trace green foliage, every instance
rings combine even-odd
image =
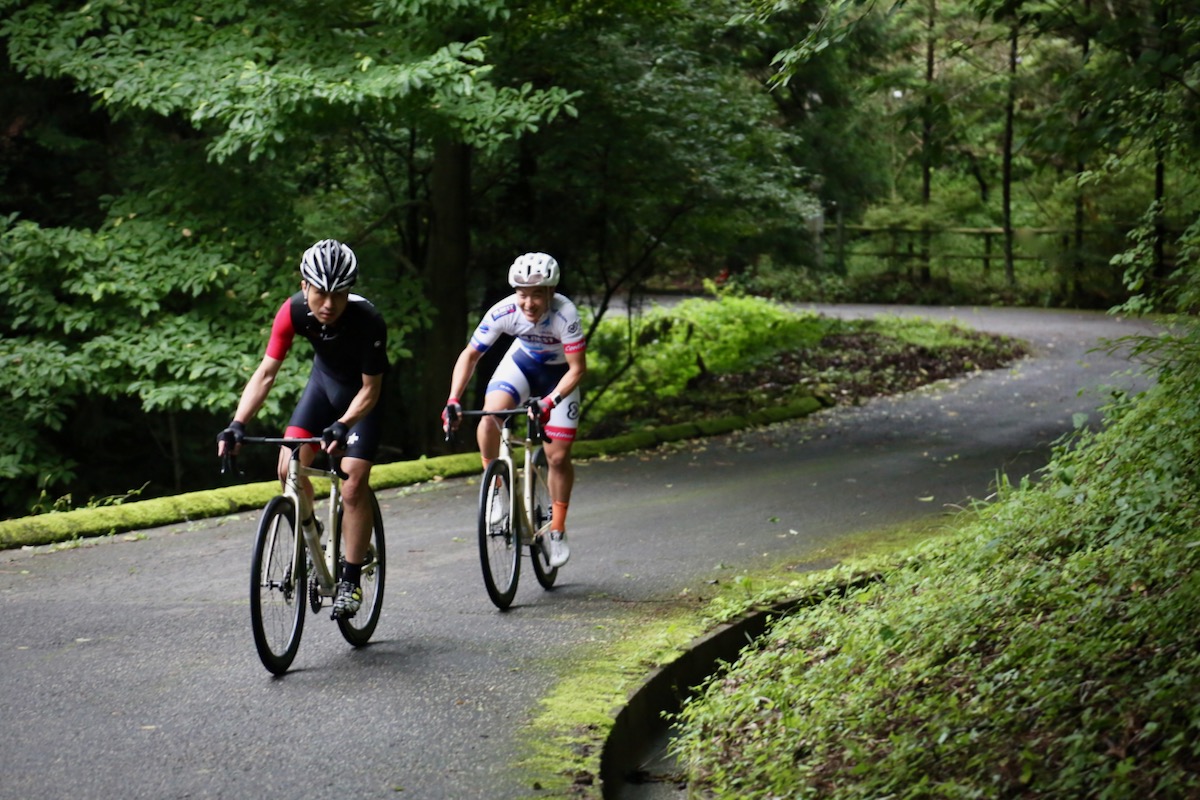
[[[834,274],[807,267],[799,267],[773,263],[770,259],[764,259],[730,276],[727,285],[730,291],[766,297],[781,302],[847,302],[857,298],[852,296],[844,278]]]
[[[726,431],[724,418],[757,417],[774,409],[861,402],[865,398],[904,392],[933,381],[1007,364],[1025,354],[1022,342],[916,317],[881,316],[866,320],[842,320],[809,312],[797,312],[769,300],[722,291],[712,300],[691,299],[671,307],[653,306],[648,312],[619,319],[605,318],[589,341],[589,373],[582,425],[586,435],[603,437],[647,427],[660,431],[677,426],[700,426],[708,435]]]
[[[821,15],[793,27],[793,39],[779,50],[773,81],[781,88],[802,80],[808,89],[811,68],[837,52],[847,59],[863,57],[859,38],[882,30],[869,71],[858,72],[858,111],[876,123],[858,128],[891,163],[887,191],[878,191],[865,218],[868,225],[937,231],[955,227],[1037,228],[1057,233],[1032,250],[1022,245],[1017,254],[1037,261],[1006,263],[998,248],[992,257],[1012,272],[999,291],[985,290],[979,298],[982,302],[1111,305],[1132,291],[1140,295],[1137,308],[1172,309],[1175,289],[1195,268],[1195,261],[1181,262],[1173,255],[1188,248],[1177,236],[1200,216],[1194,164],[1200,119],[1195,110],[1200,32],[1192,5],[1174,0],[1144,4],[1043,3],[1038,0],[967,0],[961,3],[875,3],[844,0],[820,4]],[[880,302],[963,302],[980,286],[976,276],[945,262],[963,253],[951,238],[931,240],[933,261],[910,262],[914,275],[895,277],[894,264],[866,263],[864,280],[851,282],[853,293],[870,292],[881,278],[884,291],[857,299]],[[793,19],[797,4],[764,1],[739,17],[760,25]],[[1132,226],[1141,228],[1123,259],[1108,261]],[[1114,277],[1115,267],[1134,267],[1123,287]],[[841,204],[849,222],[860,218],[852,204]],[[1009,61],[1013,36],[1019,53],[1019,64]],[[1149,229],[1137,223],[1148,211],[1154,222]],[[1011,131],[1005,109],[1012,105]]]
[[[484,244],[507,254],[514,240],[534,243],[573,267],[567,275],[571,292],[600,298],[645,285],[649,277],[678,265],[695,266],[702,274],[713,275],[726,263],[758,252],[795,250],[794,222],[812,214],[816,204],[807,173],[795,163],[802,144],[783,123],[773,99],[737,64],[742,52],[755,52],[756,38],[745,34],[746,48],[731,48],[731,40],[742,35],[725,27],[731,3],[622,4],[622,13],[583,8],[539,26],[512,28],[493,40],[498,80],[539,85],[553,75],[554,82],[580,94],[573,104],[579,115],[522,140],[481,166],[481,183],[495,188],[482,198],[484,218],[498,220]]]
[[[136,217],[117,217],[96,234],[74,229],[46,229],[24,221],[0,232],[0,309],[5,319],[0,335],[0,393],[14,401],[12,411],[0,425],[11,446],[0,460],[0,471],[9,479],[29,479],[45,490],[73,477],[74,458],[65,458],[46,434],[61,431],[88,397],[136,398],[146,410],[212,408],[228,390],[228,383],[206,365],[234,364],[232,342],[213,336],[212,324],[200,314],[204,298],[221,291],[234,268],[220,251],[175,245],[174,240],[188,238],[192,233]],[[6,501],[28,484],[9,480]]]
[[[652,400],[675,397],[684,393],[690,382],[703,373],[725,373],[741,369],[782,349],[816,343],[824,336],[831,321],[816,314],[798,314],[767,300],[724,293],[713,299],[690,299],[670,307],[656,306],[638,318],[606,318],[589,339],[589,385],[600,387],[600,392],[589,398],[583,419],[597,422],[611,414],[641,407]]]
[[[52,497],[118,493],[152,476],[151,495],[210,482],[212,430],[224,423],[261,353],[270,321],[283,299],[297,288],[296,258],[307,243],[331,235],[354,243],[364,267],[361,288],[390,321],[389,352],[393,363],[409,356],[412,334],[430,323],[413,263],[422,258],[424,232],[413,228],[407,254],[388,232],[363,243],[402,203],[417,206],[425,179],[412,163],[399,168],[387,157],[416,136],[457,138],[485,152],[569,112],[571,92],[551,86],[502,86],[490,82],[484,38],[449,31],[508,16],[496,2],[331,4],[317,0],[278,7],[223,0],[198,9],[129,0],[104,0],[83,4],[13,0],[4,3],[0,31],[7,59],[0,76],[5,147],[0,149],[0,174],[15,178],[0,199],[0,311],[0,357],[6,359],[0,389],[18,405],[0,426],[11,446],[0,460],[0,513],[20,512],[42,492]],[[259,422],[279,426],[308,372],[301,366],[284,370]],[[92,453],[112,452],[117,442],[130,463],[96,471]],[[412,185],[403,201],[393,191],[393,176],[409,171]],[[76,107],[80,94],[95,102],[85,126]],[[65,177],[31,167],[62,163]],[[67,204],[47,184],[74,193]]]
[[[212,132],[207,152],[218,162],[243,153],[250,160],[284,154],[300,131],[333,132],[347,119],[404,121],[416,116],[445,125],[479,147],[495,146],[497,139],[537,128],[537,121],[563,106],[569,96],[561,90],[503,89],[489,85],[483,38],[435,44],[427,11],[436,7],[438,16],[480,8],[485,18],[500,15],[495,3],[457,3],[457,10],[431,3],[301,3],[285,6],[257,6],[236,0],[208,4],[201,14],[172,5],[98,1],[65,9],[54,3],[28,3],[0,26],[0,34],[10,39],[10,58],[34,77],[69,77],[119,118],[139,112],[184,118],[197,129]]]
[[[1141,398],[1115,397],[1105,430],[1063,441],[1041,482],[1010,491],[949,542],[936,542],[914,550],[870,585],[827,600],[787,618],[684,709],[679,747],[697,790],[715,798],[820,797],[909,796],[1004,797],[1018,795],[1068,797],[1190,796],[1200,790],[1194,731],[1200,720],[1192,699],[1200,688],[1196,606],[1200,599],[1200,509],[1194,489],[1200,479],[1200,343],[1193,328],[1177,339],[1146,341],[1143,350],[1158,354],[1165,366],[1160,383]]]
[[[1174,312],[1194,313],[1200,306],[1200,272],[1192,267],[1200,260],[1200,216],[1177,239],[1177,265],[1165,281],[1157,281],[1160,266],[1156,251],[1162,245],[1161,218],[1161,204],[1153,203],[1139,223],[1128,235],[1129,245],[1125,250],[1113,256],[1111,263],[1121,271],[1129,296],[1120,310],[1130,313],[1146,313],[1158,310]]]

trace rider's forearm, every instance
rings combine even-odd
[[[571,394],[579,385],[586,373],[586,362],[581,359],[568,359],[569,368],[550,394],[556,400],[556,404]]]
[[[249,380],[243,391],[233,419],[244,424],[249,422],[258,412],[266,401],[274,382],[275,374],[260,367]]]
[[[481,354],[469,346],[461,352],[453,368],[450,389],[448,398],[461,399],[466,390],[475,368]]]
[[[352,400],[344,414],[338,419],[348,427],[352,427],[370,412],[378,402],[382,392],[382,376],[368,376],[364,375],[362,387]]]

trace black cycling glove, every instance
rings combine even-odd
[[[333,442],[337,443],[338,447],[344,449],[349,431],[348,427],[343,421],[338,421],[324,429],[322,436],[323,442],[326,446]]]
[[[233,419],[225,429],[218,434],[217,441],[224,441],[229,448],[235,447],[243,443],[245,436],[245,424]]]
[[[462,407],[460,401],[455,397],[450,397],[447,401],[441,415],[443,430],[448,432],[453,428],[457,427],[459,418],[462,416]]]

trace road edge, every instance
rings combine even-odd
[[[261,507],[278,492],[278,483],[272,480],[110,505],[91,507],[0,521],[0,550],[42,546],[106,536],[232,514]],[[827,406],[820,399],[809,397],[788,405],[757,410],[746,415],[646,429],[602,440],[576,442],[573,455],[579,460],[617,455],[658,446],[664,443],[723,434],[746,428],[804,417]],[[481,471],[478,454],[471,452],[375,465],[372,471],[371,487],[380,490],[475,474]]]

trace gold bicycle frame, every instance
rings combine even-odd
[[[513,457],[512,420],[518,413],[505,415],[504,423],[500,425],[501,437],[498,458],[509,464],[509,472],[513,477],[510,488],[510,508],[516,510],[520,533],[520,544],[525,547],[533,543],[537,535],[548,533],[550,522],[548,514],[544,523],[539,527],[533,517],[534,501],[534,494],[539,477],[533,467],[534,460],[542,445],[532,440],[528,425],[523,447],[524,453],[524,460],[521,478],[522,492],[518,494],[516,485],[517,468]]]

